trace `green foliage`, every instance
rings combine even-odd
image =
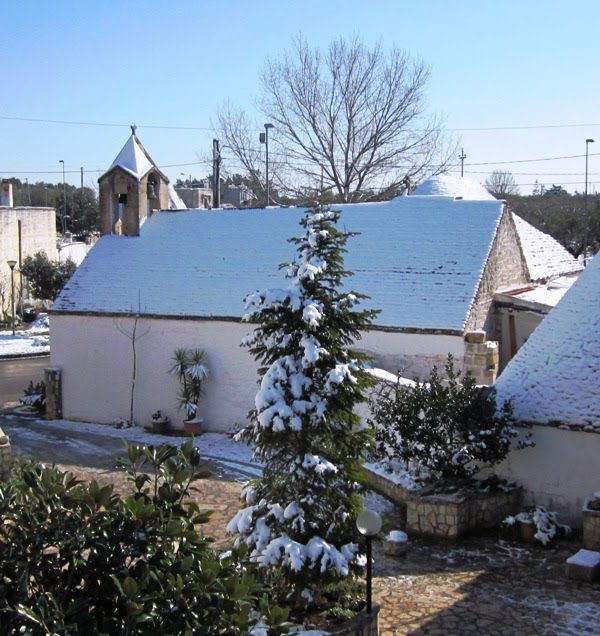
[[[567,537],[572,534],[572,529],[569,525],[558,523],[558,516],[556,512],[547,511],[543,506],[538,505],[534,505],[514,516],[510,516],[504,519],[503,525],[514,528],[521,522],[527,524],[533,524],[535,527],[535,533],[533,538],[541,542],[544,546],[548,545],[556,539]]]
[[[538,229],[552,236],[576,257],[583,253],[585,242],[592,255],[596,253],[600,247],[600,195],[589,195],[586,209],[585,197],[580,194],[570,195],[560,186],[556,185],[537,196],[506,196],[507,201],[514,212]]]
[[[50,261],[45,252],[38,252],[33,256],[28,256],[24,261],[22,267],[22,273],[28,280],[30,289],[33,296],[38,299],[45,300],[54,300],[68,281],[76,269],[75,263],[70,259],[62,262],[56,261]]]
[[[41,381],[35,384],[30,380],[29,384],[24,391],[24,396],[20,400],[21,403],[27,406],[31,406],[41,412],[45,412],[46,389],[44,381]]]
[[[66,221],[67,229],[75,235],[88,236],[100,230],[100,222],[98,202],[95,190],[86,186],[82,189],[67,183],[64,188],[66,195]],[[15,206],[50,207],[56,207],[56,228],[58,232],[62,232],[63,195],[63,183],[55,184],[48,182],[25,183],[14,177],[12,180],[14,201]]]
[[[376,429],[376,447],[378,457],[401,460],[408,467],[424,468],[435,479],[450,481],[469,479],[485,466],[492,466],[502,461],[510,451],[512,439],[517,436],[512,413],[512,405],[509,401],[498,411],[494,391],[486,387],[478,387],[469,372],[460,384],[460,372],[455,371],[452,356],[448,356],[445,368],[447,380],[442,379],[435,366],[426,382],[418,382],[412,387],[383,385],[373,401],[373,418],[370,423]],[[517,446],[531,445],[528,435]]]
[[[179,408],[185,411],[188,418],[192,418],[197,415],[198,403],[202,394],[202,383],[208,376],[208,368],[203,364],[204,356],[204,351],[197,349],[178,348],[174,353],[172,366],[169,373],[177,376],[180,383]]]
[[[131,494],[122,498],[114,492],[113,485],[101,486],[96,482],[82,483],[71,473],[42,465],[18,463],[10,481],[0,484],[0,622],[2,634],[144,634],[169,634],[246,635],[267,589],[243,563],[244,549],[218,555],[198,527],[210,517],[186,497],[194,480],[206,476],[198,450],[191,441],[180,447],[127,446]]]
[[[230,522],[229,530],[241,534],[239,540],[252,547],[251,557],[277,572],[277,589],[293,603],[302,604],[301,593],[307,588],[321,591],[323,585],[358,571],[355,519],[363,505],[360,497],[363,457],[371,441],[371,432],[361,425],[353,407],[364,400],[364,390],[373,384],[371,377],[364,369],[366,356],[349,348],[368,329],[376,312],[355,307],[364,296],[342,289],[343,280],[350,275],[343,267],[343,253],[350,234],[337,230],[338,212],[309,211],[301,223],[306,230],[305,236],[291,240],[298,246],[296,260],[285,267],[289,285],[284,289],[271,289],[248,296],[246,320],[258,323],[257,329],[243,341],[260,365],[261,384],[248,425],[241,435],[253,443],[256,457],[264,463],[263,475],[245,493],[249,506]]]

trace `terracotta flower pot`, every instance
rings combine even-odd
[[[536,533],[536,527],[533,521],[529,521],[519,520],[518,525],[519,534],[522,541],[527,542],[532,542]]]
[[[183,422],[184,428],[184,432],[188,435],[200,435],[202,431],[202,427],[203,419],[201,418],[195,418],[190,420],[184,420]]]
[[[151,431],[157,434],[161,434],[164,433],[168,425],[168,419],[166,418],[157,419],[157,420],[153,419],[151,423]]]

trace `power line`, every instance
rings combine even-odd
[[[571,123],[567,124],[526,125],[512,126],[467,127],[461,128],[446,128],[445,130],[449,132],[505,131],[516,130],[555,129],[572,128],[599,127],[600,123]],[[109,127],[119,127],[128,128],[131,124],[65,120],[21,117],[0,115],[0,119],[6,120],[39,123],[66,125]],[[182,130],[215,131],[215,127],[161,125],[151,124],[138,124],[138,128],[173,130]],[[261,129],[243,129],[247,131],[259,132]]]
[[[576,155],[526,159],[521,159],[498,161],[465,163],[466,171],[473,174],[487,174],[487,171],[479,171],[467,170],[473,166],[491,166],[552,161],[582,158],[585,154]],[[43,171],[39,170],[0,170],[1,174],[63,174],[60,170]],[[196,160],[198,161],[158,165],[159,168],[174,168],[205,165],[210,165],[210,161],[206,160]],[[287,166],[294,168],[307,168],[314,167],[315,163],[305,163],[282,161],[275,161],[274,165]],[[534,176],[576,176],[581,173],[522,173],[516,172],[511,174]],[[236,156],[224,156],[223,161],[245,169],[244,165]],[[379,167],[390,169],[405,169],[406,165],[386,164]],[[86,169],[83,173],[104,173],[107,168]],[[67,170],[66,174],[80,174],[81,170]],[[589,153],[589,157],[598,156],[600,153]],[[280,153],[273,153],[277,156],[285,156]],[[594,176],[599,173],[589,173]],[[435,168],[442,166],[431,166]]]

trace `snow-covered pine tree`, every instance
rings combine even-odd
[[[299,600],[299,595],[357,571],[362,563],[357,547],[355,520],[362,506],[360,481],[363,456],[371,440],[370,428],[361,426],[353,407],[364,400],[365,389],[373,384],[372,377],[363,369],[367,356],[348,348],[370,324],[377,311],[356,309],[356,305],[367,296],[342,290],[343,279],[352,274],[344,269],[343,260],[346,242],[352,234],[338,231],[339,211],[308,211],[300,223],[306,230],[304,237],[289,239],[298,246],[295,262],[284,266],[289,283],[285,289],[270,289],[248,296],[245,320],[260,324],[243,342],[260,363],[260,386],[249,423],[242,435],[254,444],[256,458],[264,463],[263,475],[245,491],[246,506],[229,522],[228,531],[250,547],[251,558],[263,566],[272,566],[282,573],[289,592]]]

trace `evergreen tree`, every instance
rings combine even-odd
[[[365,400],[363,391],[374,383],[364,369],[366,356],[348,348],[370,324],[377,311],[355,309],[364,295],[341,290],[343,279],[352,274],[343,267],[344,246],[352,233],[342,233],[335,227],[340,213],[331,211],[310,211],[300,222],[306,231],[304,237],[289,239],[298,246],[295,262],[284,266],[289,283],[285,289],[271,289],[248,296],[246,320],[260,323],[243,343],[262,365],[259,371],[261,382],[249,423],[241,435],[254,444],[255,457],[264,463],[263,476],[251,484],[244,494],[247,506],[229,522],[228,531],[239,535],[237,542],[249,544],[252,560],[279,572],[281,588],[299,603],[304,590],[346,577],[361,564],[356,538],[355,520],[362,507],[361,490],[361,466],[364,454],[371,441],[371,434],[353,411],[355,405]]]

